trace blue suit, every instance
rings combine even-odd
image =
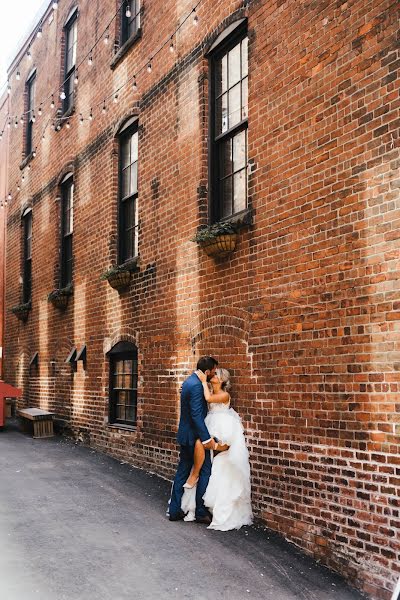
[[[183,485],[189,476],[193,463],[195,440],[200,439],[203,443],[211,438],[204,421],[208,410],[207,403],[204,397],[203,387],[197,375],[193,373],[183,383],[181,395],[181,409],[177,440],[180,445],[180,458],[172,489],[169,511],[170,516],[175,517],[180,513],[183,493]],[[206,490],[211,473],[211,465],[210,452],[206,450],[206,457],[200,473],[196,494],[196,517],[205,517],[208,513],[202,498]]]

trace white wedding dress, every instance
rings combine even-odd
[[[248,451],[246,446],[241,419],[234,409],[230,408],[229,404],[211,403],[205,421],[210,435],[217,438],[221,442],[230,445],[229,449],[216,455],[213,460],[211,476],[204,497],[204,503],[212,514],[212,521],[208,528],[223,531],[238,529],[244,525],[250,525],[253,520],[251,501],[250,471]],[[196,487],[189,489],[185,489],[181,506],[186,515],[185,520],[189,521],[194,520]]]

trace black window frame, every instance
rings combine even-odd
[[[242,91],[242,83],[247,77],[247,115],[232,127],[217,135],[216,126],[216,85],[217,63],[237,45],[248,37],[247,23],[245,20],[215,48],[209,53],[209,87],[210,91],[209,100],[209,187],[210,191],[209,208],[210,222],[214,223],[223,220],[228,220],[242,213],[246,213],[249,209],[248,200],[248,84],[249,70],[246,76],[240,78],[240,87]],[[238,211],[223,215],[223,201],[220,183],[221,164],[220,149],[224,141],[231,140],[245,130],[245,165],[243,169],[246,175],[245,184],[245,207]],[[232,187],[231,197],[233,206],[234,192]],[[241,71],[242,76],[242,55],[240,51]],[[241,101],[241,111],[244,106]],[[247,53],[247,67],[248,65],[248,51]],[[232,170],[232,179],[235,174]]]
[[[65,94],[65,97],[62,103],[62,112],[64,114],[73,109],[75,96],[75,83],[74,85],[76,66],[76,58],[78,38],[78,31],[77,27],[78,11],[76,9],[67,22],[64,27],[64,40],[65,44],[64,57],[64,79],[63,90]],[[70,49],[72,53],[74,53],[73,46],[75,46],[75,59],[73,63],[69,68],[68,66],[68,58]],[[68,48],[73,30],[75,33],[75,38],[70,48]]]
[[[120,342],[108,353],[109,361],[109,424],[122,425],[133,427],[137,426],[137,410],[138,370],[138,349],[134,344],[126,342]],[[133,412],[133,418],[127,418],[126,409],[123,419],[118,412],[118,406],[131,408]],[[130,361],[132,364],[131,371],[117,371],[117,364],[122,364],[124,369],[125,363]],[[118,402],[120,392],[124,393],[128,393],[129,402],[123,404]],[[121,388],[115,385],[117,376],[122,377],[123,380]],[[131,386],[125,386],[125,378],[131,376]]]
[[[120,47],[124,46],[125,43],[133,37],[137,35],[140,28],[140,16],[141,9],[140,4],[140,0],[135,0],[131,1],[125,0],[124,1],[121,6],[120,23]],[[128,4],[131,11],[131,17],[126,17],[126,11]],[[131,23],[135,23],[133,31],[131,29]]]
[[[119,183],[118,202],[118,263],[123,264],[135,260],[138,256],[139,230],[138,208],[139,176],[139,128],[137,119],[133,123],[121,131],[118,135],[119,152],[118,155],[118,179]],[[131,139],[133,135],[137,135],[137,142],[138,154],[136,162],[136,192],[123,196],[123,175],[124,171],[123,160],[123,148],[124,142],[127,138]],[[129,231],[133,231],[133,239],[128,237],[127,220],[125,216],[128,201],[133,204],[134,223],[129,227]],[[133,248],[133,253],[128,252],[131,245]],[[135,163],[128,163],[131,166]]]
[[[33,240],[32,229],[33,224],[32,217],[32,210],[28,209],[22,216],[23,232],[23,304],[30,302],[32,298],[32,238]]]
[[[60,286],[62,289],[73,282],[73,235],[74,201],[74,177],[71,175],[65,177],[61,185],[61,203],[60,207],[61,229]],[[67,222],[69,226],[67,231]]]
[[[36,80],[36,72],[34,72],[29,78],[26,83],[27,103],[27,121],[25,143],[25,155],[28,156],[33,152],[33,140],[34,120],[35,116],[34,109],[35,102]]]

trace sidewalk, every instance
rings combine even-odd
[[[364,597],[346,585],[340,577],[317,564],[294,547],[269,531],[253,527],[227,533],[210,531],[200,524],[167,521],[165,513],[171,483],[59,437],[46,440],[34,440],[18,432],[10,422],[0,435],[0,597],[5,600],[153,600],[185,599],[198,600],[268,600],[359,600]]]

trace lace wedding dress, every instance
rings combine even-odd
[[[213,437],[217,437],[220,442],[230,445],[228,450],[220,453],[215,456],[212,463],[212,472],[204,498],[205,504],[212,514],[212,522],[208,528],[223,531],[238,529],[244,525],[250,525],[253,519],[250,495],[250,470],[248,452],[245,441],[241,419],[234,409],[230,408],[229,404],[211,403],[205,420],[208,430]],[[185,489],[182,501],[182,510],[188,513],[184,520],[194,520],[196,487],[189,489]]]

